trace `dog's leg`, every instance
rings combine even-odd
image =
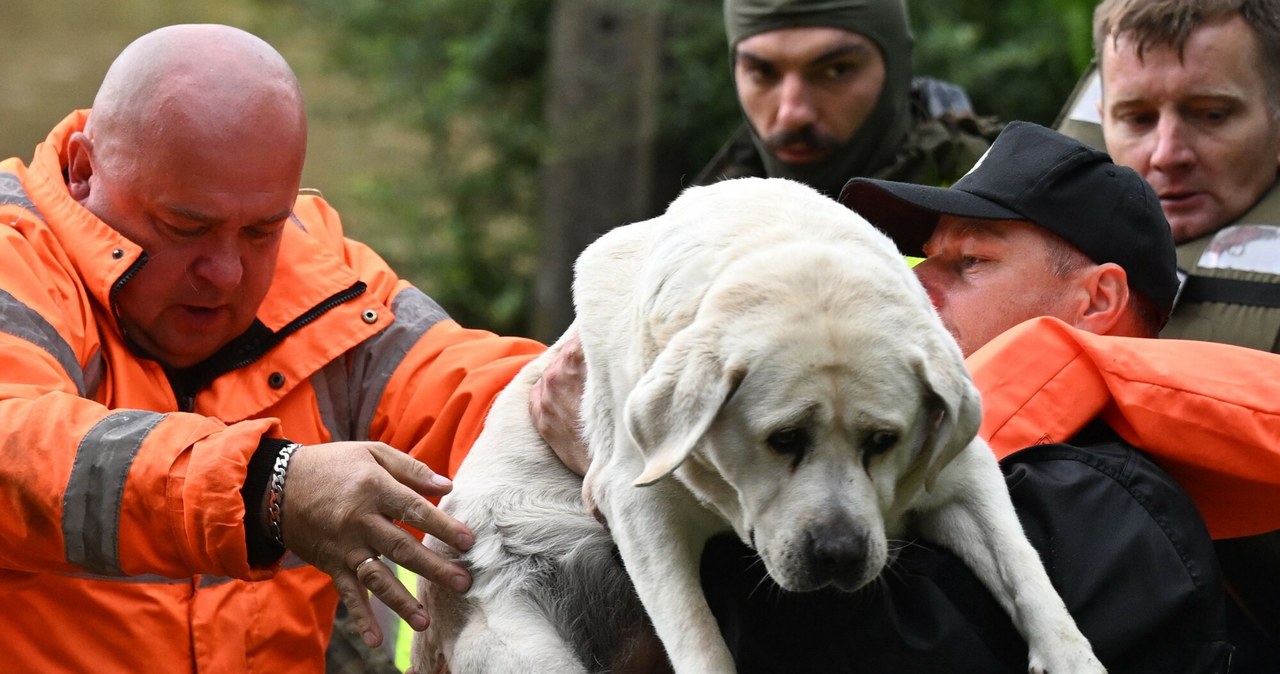
[[[1018,520],[1001,473],[985,443],[975,439],[975,444],[966,449],[951,468],[965,484],[936,508],[922,513],[919,522],[921,533],[956,553],[985,585],[1008,613],[1029,647],[1029,672],[1036,674],[1072,674],[1105,672],[1053,586],[1035,549],[1028,541]]]
[[[710,535],[724,526],[678,484],[671,481],[644,487],[614,484],[601,504],[608,518],[613,536],[640,600],[649,614],[658,637],[665,648],[674,671],[680,674],[712,674],[735,671],[733,661],[703,594],[699,572],[702,549]]]

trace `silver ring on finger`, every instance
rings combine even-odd
[[[353,570],[356,575],[359,576],[362,568],[368,564],[376,562],[380,560],[380,555],[374,555],[363,560],[356,565]]]

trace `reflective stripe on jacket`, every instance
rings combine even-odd
[[[242,495],[247,462],[263,437],[285,437],[305,444],[344,440],[378,440],[408,451],[438,471],[451,474],[477,432],[492,397],[542,345],[459,327],[431,299],[399,279],[371,249],[344,238],[338,215],[319,197],[301,196],[285,229],[276,276],[258,315],[265,337],[237,368],[216,377],[182,410],[159,364],[131,354],[111,311],[112,291],[146,260],[142,250],[81,208],[68,194],[62,174],[67,138],[85,124],[86,110],[66,118],[37,149],[30,168],[14,158],[0,163],[0,420],[0,512],[0,597],[5,671],[321,672],[337,598],[326,576],[289,555],[276,568],[256,569],[247,565]]]
[[[980,432],[1000,458],[1031,445],[1065,442],[1098,416],[1126,441],[1139,448],[1176,479],[1195,502],[1213,538],[1247,536],[1280,529],[1280,397],[1275,386],[1280,379],[1280,356],[1242,347],[1186,340],[1125,338],[1095,335],[1068,327],[1057,319],[1037,318],[1009,330],[970,356],[966,361],[982,396],[984,419]]]

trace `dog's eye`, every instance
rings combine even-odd
[[[800,428],[787,428],[775,432],[770,435],[767,442],[771,448],[781,454],[788,455],[802,455],[810,445],[808,433]]]
[[[890,431],[876,431],[867,436],[864,442],[863,450],[864,456],[874,456],[885,452],[897,444],[899,437],[897,433]]]

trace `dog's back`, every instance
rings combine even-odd
[[[782,179],[742,178],[686,190],[657,218],[611,230],[585,249],[575,264],[574,302],[583,342],[606,344],[645,342],[650,350],[666,345],[672,333],[690,324],[708,287],[728,266],[750,254],[805,240],[824,244],[852,242],[877,254],[874,259],[894,261],[882,273],[897,275],[909,287],[919,286],[890,239],[854,216],[845,207],[802,184]],[[644,361],[651,362],[656,353],[643,353]],[[638,328],[643,334],[615,334]]]

